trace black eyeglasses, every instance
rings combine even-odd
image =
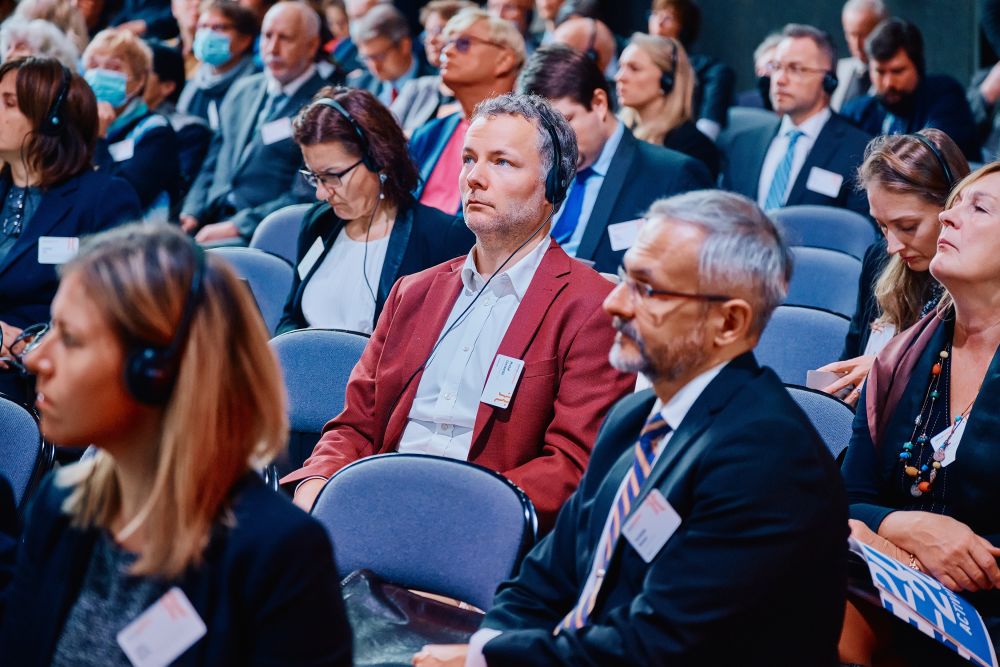
[[[343,184],[343,177],[363,162],[363,158],[340,172],[330,172],[319,174],[307,169],[300,169],[299,172],[310,187],[314,188],[321,183],[326,189],[335,188],[340,188]]]
[[[617,274],[620,282],[627,287],[629,292],[634,299],[648,298],[659,299],[684,298],[713,302],[724,302],[729,300],[733,297],[714,294],[702,294],[655,289],[647,283],[633,279],[628,275],[623,267],[619,267]]]
[[[23,360],[26,355],[37,347],[50,329],[49,323],[38,323],[25,328],[7,347],[12,352],[8,355],[0,356],[0,362],[6,363],[9,370],[13,370],[23,375],[29,374]],[[0,329],[0,349],[4,346],[2,331]],[[16,354],[13,349],[20,345],[24,346]]]
[[[473,43],[478,43],[487,45],[506,50],[507,46],[499,43],[469,35],[463,35],[447,40],[442,48],[447,48],[453,45],[457,52],[462,53],[467,53]]]

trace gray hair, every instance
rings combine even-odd
[[[268,17],[273,15],[286,8],[294,10],[298,14],[300,21],[300,26],[303,31],[299,37],[302,39],[319,38],[321,30],[321,23],[320,18],[316,11],[308,4],[300,0],[283,0],[273,5],[266,13],[262,24],[268,22]]]
[[[649,219],[663,218],[691,225],[707,234],[699,254],[699,288],[707,292],[723,294],[744,294],[754,310],[751,334],[761,334],[773,311],[785,298],[792,270],[792,256],[779,227],[751,200],[743,195],[717,190],[698,190],[662,199],[653,203],[645,215]]]
[[[769,50],[773,50],[781,41],[784,38],[782,34],[777,32],[772,32],[765,37],[755,49],[753,53],[753,61],[755,65],[760,58]]]
[[[358,44],[382,37],[386,38],[395,44],[403,39],[411,37],[409,24],[405,16],[391,4],[376,5],[361,18],[351,23],[350,28],[351,39]]]
[[[829,61],[829,67],[831,71],[836,68],[837,60],[837,56],[836,47],[829,33],[823,30],[810,25],[790,23],[786,25],[782,31],[782,37],[787,38],[804,38],[811,39],[817,47]]]
[[[489,40],[510,50],[515,54],[516,68],[520,68],[526,60],[526,48],[524,38],[513,23],[495,16],[480,7],[471,7],[462,10],[450,19],[445,26],[442,34],[446,39],[466,31],[480,21],[485,22]]]
[[[842,9],[842,15],[851,11],[868,12],[874,14],[879,22],[883,21],[889,17],[889,12],[883,0],[847,0]]]
[[[29,46],[32,55],[39,56],[48,56],[57,60],[72,71],[76,69],[78,60],[80,55],[73,41],[61,30],[51,22],[41,19],[36,19],[28,21],[17,18],[12,18],[0,24],[0,55],[5,56],[12,44],[23,42]]]
[[[541,158],[543,182],[553,164],[555,156],[550,128],[558,141],[561,159],[558,168],[559,181],[567,186],[575,176],[578,156],[576,136],[565,117],[557,111],[543,98],[535,94],[510,93],[487,99],[476,106],[469,124],[479,119],[491,119],[500,115],[521,116],[536,126],[538,137],[538,147]],[[561,195],[554,204],[558,205],[565,197],[566,187],[562,187]]]

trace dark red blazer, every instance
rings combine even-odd
[[[615,334],[609,317],[600,306],[613,285],[584,264],[573,260],[553,240],[545,254],[499,347],[498,353],[526,361],[509,408],[501,409],[480,402],[468,460],[504,474],[526,492],[536,507],[541,530],[550,528],[560,507],[577,486],[587,464],[596,433],[611,404],[634,388],[635,375],[618,372],[609,365],[608,354]],[[314,475],[328,476],[361,457],[396,451],[421,377],[417,375],[402,394],[404,385],[430,353],[461,290],[462,257],[400,279],[393,288],[371,338],[348,383],[344,411],[325,425],[322,437],[303,467],[280,480],[286,484]]]

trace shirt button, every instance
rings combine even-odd
[[[450,427],[451,428],[449,424],[443,424],[442,426],[441,424],[441,429],[443,432],[447,432],[450,431]]]
[[[468,346],[463,346],[462,351],[464,352],[468,352],[470,349],[470,347]]]
[[[448,393],[447,393],[442,397],[446,400],[451,400],[452,398],[452,394]]]

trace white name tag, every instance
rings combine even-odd
[[[180,588],[174,587],[127,626],[117,634],[117,641],[125,654],[135,667],[159,667],[168,665],[206,634],[206,626]]]
[[[298,265],[297,270],[300,280],[304,280],[324,251],[324,246],[321,237],[317,238]]]
[[[63,264],[71,260],[77,255],[79,248],[79,239],[76,237],[67,237],[41,236],[38,242],[38,264]]]
[[[681,524],[681,518],[658,489],[653,489],[646,497],[641,504],[630,516],[623,526],[622,533],[646,563],[650,563]]]
[[[632,246],[638,234],[642,221],[639,219],[611,224],[610,224],[607,229],[612,250],[615,251],[626,250]]]
[[[291,118],[285,117],[270,122],[265,124],[261,127],[261,137],[264,145],[269,145],[285,139],[291,138],[292,134]]]
[[[941,447],[946,439],[951,435],[949,443],[947,447],[944,451],[944,458],[941,462],[942,468],[946,467],[955,461],[958,448],[965,430],[967,419],[963,417],[963,420],[955,427],[954,432],[949,428],[939,433],[930,440],[930,444],[935,452]]]
[[[135,142],[131,139],[125,139],[125,140],[109,145],[108,150],[114,162],[122,162],[130,159],[134,156]]]
[[[481,402],[504,409],[508,407],[524,367],[524,361],[503,355],[497,355],[482,394]]]
[[[808,190],[833,198],[838,197],[843,181],[843,176],[839,174],[817,167],[812,167],[809,174],[806,185]]]

